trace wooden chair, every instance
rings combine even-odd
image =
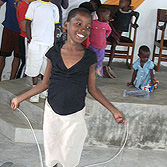
[[[126,63],[131,70],[132,68],[132,66],[134,54],[135,45],[137,29],[138,28],[134,27],[130,24],[130,26],[129,31],[127,36],[121,36],[120,40],[120,44],[116,45],[119,46],[124,46],[126,47],[126,51],[123,47],[123,49],[117,49],[117,47],[114,55],[114,58],[117,58],[126,59]],[[112,14],[112,16],[114,16],[119,7],[120,6],[114,5],[102,5],[105,6],[111,10]],[[110,49],[107,49],[106,47],[105,52],[105,57],[109,57],[110,53]],[[107,40],[107,45],[111,45],[112,44],[108,41]],[[130,49],[131,47],[131,51]],[[133,10],[133,7],[132,8]]]
[[[157,58],[158,56],[158,62],[156,66],[156,70],[159,71],[160,71],[160,62],[163,61],[167,62],[167,54],[162,54],[163,49],[164,50],[167,50],[167,38],[165,41],[164,37],[165,35],[165,31],[167,20],[167,10],[163,9],[158,9],[157,12],[157,20],[155,34],[154,46],[153,53],[152,61],[154,62],[156,56]],[[159,51],[157,54],[156,51],[156,47],[157,47]],[[161,38],[159,39],[158,40],[158,35],[161,35]]]

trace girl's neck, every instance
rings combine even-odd
[[[128,5],[127,7],[121,8],[124,12],[128,12],[130,9],[130,7]]]
[[[140,64],[143,69],[144,65],[145,63],[147,63],[140,60]]]
[[[62,48],[68,50],[83,50],[83,46],[82,45],[78,43],[74,43],[67,40],[67,41],[63,46]]]

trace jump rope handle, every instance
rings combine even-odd
[[[128,123],[129,122],[124,120],[122,123],[124,124],[124,125]],[[121,120],[121,118],[119,117],[115,120]]]

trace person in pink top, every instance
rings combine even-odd
[[[107,23],[110,18],[111,12],[108,8],[102,7],[101,7],[97,10],[98,20],[93,20],[92,27],[91,26],[90,40],[90,44],[89,49],[90,49],[97,53],[96,54],[97,58],[96,73],[97,76],[102,77],[103,75],[103,66],[102,66],[105,53],[106,43],[106,39],[110,34],[112,30],[108,23]]]
[[[16,78],[20,78],[20,77],[24,76],[24,74],[23,70],[25,65],[26,59],[25,39],[27,38],[26,29],[26,22],[25,15],[29,5],[32,1],[35,1],[33,0],[22,0],[22,1],[19,5],[17,9],[17,10],[16,14],[20,29],[21,29],[21,32],[18,39],[18,46],[20,53],[21,57],[21,61],[22,61],[17,74],[16,77]]]

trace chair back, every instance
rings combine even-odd
[[[165,9],[158,9],[157,18],[158,22],[163,22],[167,21],[167,10]]]

